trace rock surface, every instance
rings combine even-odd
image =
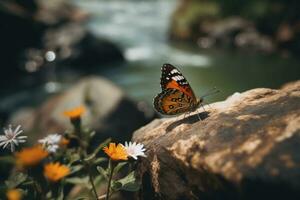
[[[37,109],[23,109],[14,114],[11,120],[10,120],[12,124],[22,124],[25,133],[30,134],[29,139],[33,142],[46,135],[52,133],[64,133],[65,130],[72,128],[69,119],[63,115],[63,111],[68,110],[77,106],[82,105],[86,106],[86,111],[82,118],[83,125],[97,131],[97,141],[111,137],[114,141],[129,140],[133,131],[150,121],[153,117],[153,112],[149,114],[145,113],[144,105],[140,106],[136,103],[128,98],[121,89],[105,78],[95,77],[88,77],[90,78],[85,78],[68,90],[61,94],[53,97],[48,100]]]
[[[203,108],[199,108],[201,120],[200,122],[195,113],[185,118],[181,116],[172,118],[156,119],[146,126],[136,131],[133,136],[134,141],[143,143],[148,150],[147,158],[143,160],[139,166],[140,173],[143,183],[143,199],[199,199],[203,200],[214,199],[300,199],[300,85],[300,81],[288,84],[279,90],[260,88],[247,91],[243,93],[236,93],[224,101],[215,103],[205,108],[207,112],[203,112]]]

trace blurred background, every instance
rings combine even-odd
[[[151,109],[152,99],[160,90],[159,82],[161,64],[170,63],[180,68],[192,86],[196,94],[200,96],[215,86],[223,92],[208,98],[208,102],[222,100],[235,92],[239,92],[258,87],[278,88],[283,84],[300,78],[299,60],[300,46],[300,2],[296,0],[287,1],[279,0],[90,0],[0,0],[0,50],[1,62],[0,85],[0,125],[7,123],[17,111],[25,107],[36,108],[52,96],[65,91],[84,77],[91,75],[100,75],[110,80],[122,88],[131,99],[148,104]],[[106,96],[99,96],[100,100]]]

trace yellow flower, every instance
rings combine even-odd
[[[21,190],[15,189],[11,189],[7,191],[6,194],[8,200],[21,200],[22,196],[22,195],[20,191]]]
[[[20,167],[25,167],[37,165],[39,162],[48,156],[48,152],[44,150],[42,146],[40,145],[35,145],[37,146],[22,149],[21,151],[16,153],[15,156],[17,160],[16,161],[17,165],[22,166]]]
[[[44,166],[44,175],[48,180],[52,182],[56,182],[68,175],[70,172],[70,168],[64,165],[62,165],[58,162],[54,163],[50,163]]]
[[[126,160],[129,158],[127,158],[128,156],[126,150],[122,144],[118,144],[117,147],[115,143],[111,143],[110,142],[109,147],[104,147],[103,149],[104,151],[111,159],[116,161],[117,160]]]
[[[85,111],[85,107],[83,106],[79,106],[77,107],[76,107],[70,110],[64,111],[63,114],[68,117],[72,119],[78,118],[82,117],[81,116]]]

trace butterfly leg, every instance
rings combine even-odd
[[[199,111],[197,109],[197,114],[199,121],[202,121],[202,119],[201,119]]]
[[[200,104],[204,111],[205,113],[206,111],[203,104],[202,103]]]
[[[189,116],[189,112],[185,112],[184,115],[183,119],[185,119],[188,114]]]
[[[188,111],[184,113],[184,115],[183,119],[185,119],[189,117],[191,113],[192,112]]]

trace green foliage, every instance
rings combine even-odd
[[[76,177],[66,178],[65,182],[68,183],[74,184],[75,185],[79,185],[88,186],[89,184],[89,177],[87,176],[83,176],[85,177]]]
[[[125,177],[116,181],[114,181],[113,186],[113,187],[117,187],[119,191],[120,190],[131,191],[131,192],[138,191],[140,187],[140,183],[137,182],[135,177],[134,175],[134,171],[133,171],[130,173]]]
[[[119,172],[127,163],[128,162],[120,162],[120,164],[119,162],[115,168],[114,167],[114,172],[113,176]]]
[[[14,173],[16,174],[12,174],[6,182],[5,180],[5,186],[6,184],[7,188],[15,188],[19,186],[21,184],[27,180],[28,176],[27,174],[21,173]]]
[[[104,184],[108,186],[108,188],[112,188],[111,192],[108,192],[108,198],[114,192],[121,190],[132,191],[138,191],[139,185],[135,179],[133,171],[128,171],[128,161],[112,161],[106,157],[103,157],[103,148],[109,144],[111,140],[110,138],[104,141],[92,150],[89,145],[95,135],[95,131],[92,131],[87,128],[81,128],[81,120],[74,120],[70,120],[74,127],[73,131],[67,131],[63,137],[71,142],[65,146],[60,146],[56,152],[50,152],[48,156],[37,164],[33,166],[18,169],[19,165],[15,165],[17,159],[12,155],[6,155],[0,158],[1,163],[5,165],[12,166],[17,169],[12,171],[8,179],[4,182],[0,184],[0,198],[5,197],[5,193],[10,189],[17,189],[23,197],[22,199],[41,199],[60,200],[67,199],[71,188],[75,186],[80,186],[84,192],[77,195],[74,199],[82,200],[83,199],[94,199],[107,194],[98,194],[97,189],[99,185]],[[51,174],[46,171],[46,167],[50,162],[53,167]],[[118,180],[113,180],[113,177],[120,177],[121,174],[126,176]],[[46,150],[50,143],[44,146]],[[58,178],[57,174],[62,174]]]
[[[101,176],[102,175],[108,182],[109,176],[109,172],[110,171],[106,170],[100,166],[97,166],[97,169]]]

